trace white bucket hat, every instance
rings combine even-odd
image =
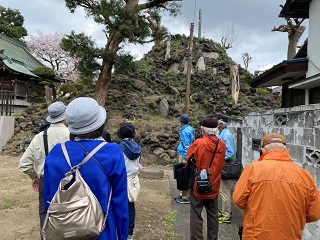
[[[66,112],[66,118],[68,126],[69,131],[73,134],[78,135],[89,133],[101,127],[105,122],[107,114],[105,109],[103,107],[99,106],[97,102],[93,99],[88,97],[79,97],[70,102],[67,107]]]
[[[52,123],[56,123],[60,122],[66,118],[65,115],[66,107],[63,102],[59,101],[55,102],[50,105],[49,104],[48,110],[49,116],[45,119],[49,122]]]

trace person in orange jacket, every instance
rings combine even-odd
[[[262,156],[255,162],[248,165],[243,171],[235,187],[233,194],[233,199],[235,203],[239,208],[244,209],[243,226],[243,232],[242,239],[259,240],[274,239],[281,240],[302,239],[302,232],[306,223],[316,221],[320,219],[320,196],[312,176],[304,169],[292,162],[286,143],[286,139],[281,135],[274,133],[266,135],[262,140],[261,147]]]
[[[208,193],[199,193],[197,189],[196,179],[193,188],[190,192],[190,239],[193,240],[203,239],[203,220],[200,214],[205,206],[207,214],[207,239],[214,240],[218,240],[218,229],[219,225],[218,218],[218,198],[220,186],[221,172],[224,165],[226,150],[226,146],[225,142],[217,137],[218,131],[218,118],[207,118],[200,122],[201,127],[202,137],[195,140],[188,149],[187,154],[187,158],[188,164],[191,164],[191,158],[195,159],[197,171],[200,173],[204,168],[212,187],[212,191]],[[213,158],[211,168],[210,163]]]

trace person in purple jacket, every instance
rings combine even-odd
[[[80,170],[82,176],[100,203],[103,210],[107,211],[108,200],[110,189],[107,179],[108,179],[112,188],[112,196],[105,229],[98,239],[101,240],[111,239],[116,240],[120,239],[126,240],[128,236],[128,208],[127,179],[126,168],[123,153],[119,145],[112,143],[107,143],[93,156],[97,161],[96,163],[92,158],[81,167]],[[104,108],[100,106],[94,99],[86,97],[79,97],[70,102],[66,110],[66,118],[70,135],[70,140],[65,143],[71,162],[72,166],[79,164],[85,158],[86,154],[91,151],[103,141],[102,134],[107,114]],[[61,180],[70,169],[62,151],[61,144],[57,144],[51,151],[45,160],[44,171],[44,197],[46,210],[48,208]]]

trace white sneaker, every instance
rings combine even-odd
[[[127,240],[133,240],[133,239],[132,235],[128,235],[128,236]]]

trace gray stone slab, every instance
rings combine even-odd
[[[162,179],[164,176],[164,171],[161,169],[148,169],[144,168],[140,171],[139,176],[139,177],[143,178],[154,179]]]
[[[287,146],[290,150],[290,154],[295,162],[298,162],[302,164],[302,166],[305,162],[305,147],[300,145],[287,144]]]

